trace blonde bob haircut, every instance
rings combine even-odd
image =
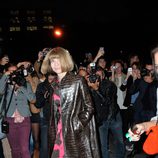
[[[41,71],[44,75],[48,73],[51,73],[53,71],[51,67],[51,61],[54,59],[58,59],[60,60],[62,72],[67,72],[72,71],[74,67],[74,63],[72,58],[69,52],[65,49],[61,47],[58,47],[51,49],[47,54],[44,59],[41,67]]]

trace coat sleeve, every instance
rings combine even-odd
[[[9,77],[5,75],[4,74],[0,80],[0,93],[2,96],[5,92],[7,82]]]
[[[110,105],[118,103],[117,102],[117,88],[115,84],[111,83],[107,88],[105,94],[106,98],[105,96],[107,104]]]
[[[36,102],[35,106],[38,108],[42,108],[45,104],[47,100],[48,99],[44,98],[44,86],[41,84],[40,83],[37,87],[36,92]]]
[[[86,126],[88,124],[92,117],[94,112],[94,108],[93,105],[92,100],[88,86],[85,80],[83,79],[81,79],[81,90],[83,102],[83,108],[80,112],[79,114],[79,118],[83,126]]]
[[[122,84],[120,87],[120,89],[121,91],[125,91],[127,87],[127,84]]]
[[[136,79],[132,85],[131,86],[129,90],[129,91],[131,95],[136,93],[140,90],[140,86],[141,80],[140,79]]]

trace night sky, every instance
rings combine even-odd
[[[34,59],[37,53],[37,50],[42,49],[42,47],[47,47],[62,46],[70,50],[76,60],[87,52],[90,52],[95,55],[100,46],[104,46],[106,57],[115,58],[120,57],[120,55],[125,59],[127,59],[129,53],[137,53],[147,59],[149,55],[152,48],[158,44],[158,18],[157,5],[152,2],[140,2],[132,0],[107,0],[66,0],[68,1],[60,0],[46,0],[40,1],[34,0],[33,2],[28,0],[24,2],[18,0],[16,1],[1,1],[0,4],[1,12],[1,18],[4,18],[5,12],[10,9],[34,9],[38,10],[43,9],[50,9],[53,11],[54,21],[55,25],[58,25],[62,27],[64,31],[64,35],[62,39],[54,39],[49,32],[27,33],[13,36],[13,38],[10,42],[8,46],[12,46],[11,51],[10,49],[12,55],[16,53],[19,54],[27,54],[32,53],[31,57]],[[26,57],[30,58],[30,54]],[[24,52],[17,52],[22,51]]]

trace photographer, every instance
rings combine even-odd
[[[30,103],[31,119],[31,134],[33,135],[31,135],[33,139],[33,143],[31,142],[32,147],[33,145],[33,157],[36,158],[34,157],[38,158],[39,156],[39,147],[40,142],[39,138],[40,130],[39,126],[40,120],[40,109],[36,108],[35,105],[36,104]],[[21,62],[17,64],[18,67],[22,67],[21,68],[25,73],[25,78],[30,84],[34,93],[36,92],[37,85],[39,84],[39,81],[40,83],[38,76],[37,78],[37,73],[36,73],[32,64],[28,61],[23,61],[25,62]]]
[[[36,99],[35,95],[32,90],[30,83],[28,83],[25,79],[21,69],[17,69],[17,67],[13,65],[10,65],[5,73],[0,80],[0,93],[5,98],[3,99],[7,101],[0,104],[4,106],[7,108],[7,111],[5,119],[9,124],[9,132],[7,135],[8,140],[10,145],[12,154],[12,158],[21,158],[19,157],[26,158],[30,158],[29,146],[30,126],[30,115],[31,115],[29,107],[29,102],[34,103],[35,103]]]
[[[100,142],[102,154],[102,158],[108,158],[109,156],[108,146],[109,142],[108,143],[109,137],[108,139],[109,130],[111,131],[115,145],[114,157],[120,158],[124,157],[124,152],[125,154],[123,139],[122,126],[122,122],[119,109],[117,102],[117,97],[116,92],[117,94],[117,88],[114,83],[106,79],[104,73],[103,69],[99,68],[100,69],[97,69],[95,74],[96,76],[94,79],[94,69],[93,71],[93,75],[90,74],[87,79],[88,84],[91,89],[92,97],[94,102],[96,114],[96,118],[98,127]]]
[[[149,89],[152,84],[154,78],[153,77],[153,68],[152,64],[145,64],[144,68],[140,71],[141,78],[136,80],[135,81],[132,85],[130,90],[132,94],[134,94],[138,93],[138,94],[134,102],[133,101],[134,114],[133,119],[134,123],[138,123],[144,121],[150,120],[151,117],[149,104],[147,105],[145,104],[149,102],[148,97],[149,93]]]

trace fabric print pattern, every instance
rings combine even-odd
[[[58,94],[58,89],[55,89],[53,96],[54,104],[55,107],[56,105],[57,109],[57,129],[56,138],[53,151],[52,156],[52,158],[64,158],[64,147],[63,138],[62,127],[61,112],[60,97]]]

